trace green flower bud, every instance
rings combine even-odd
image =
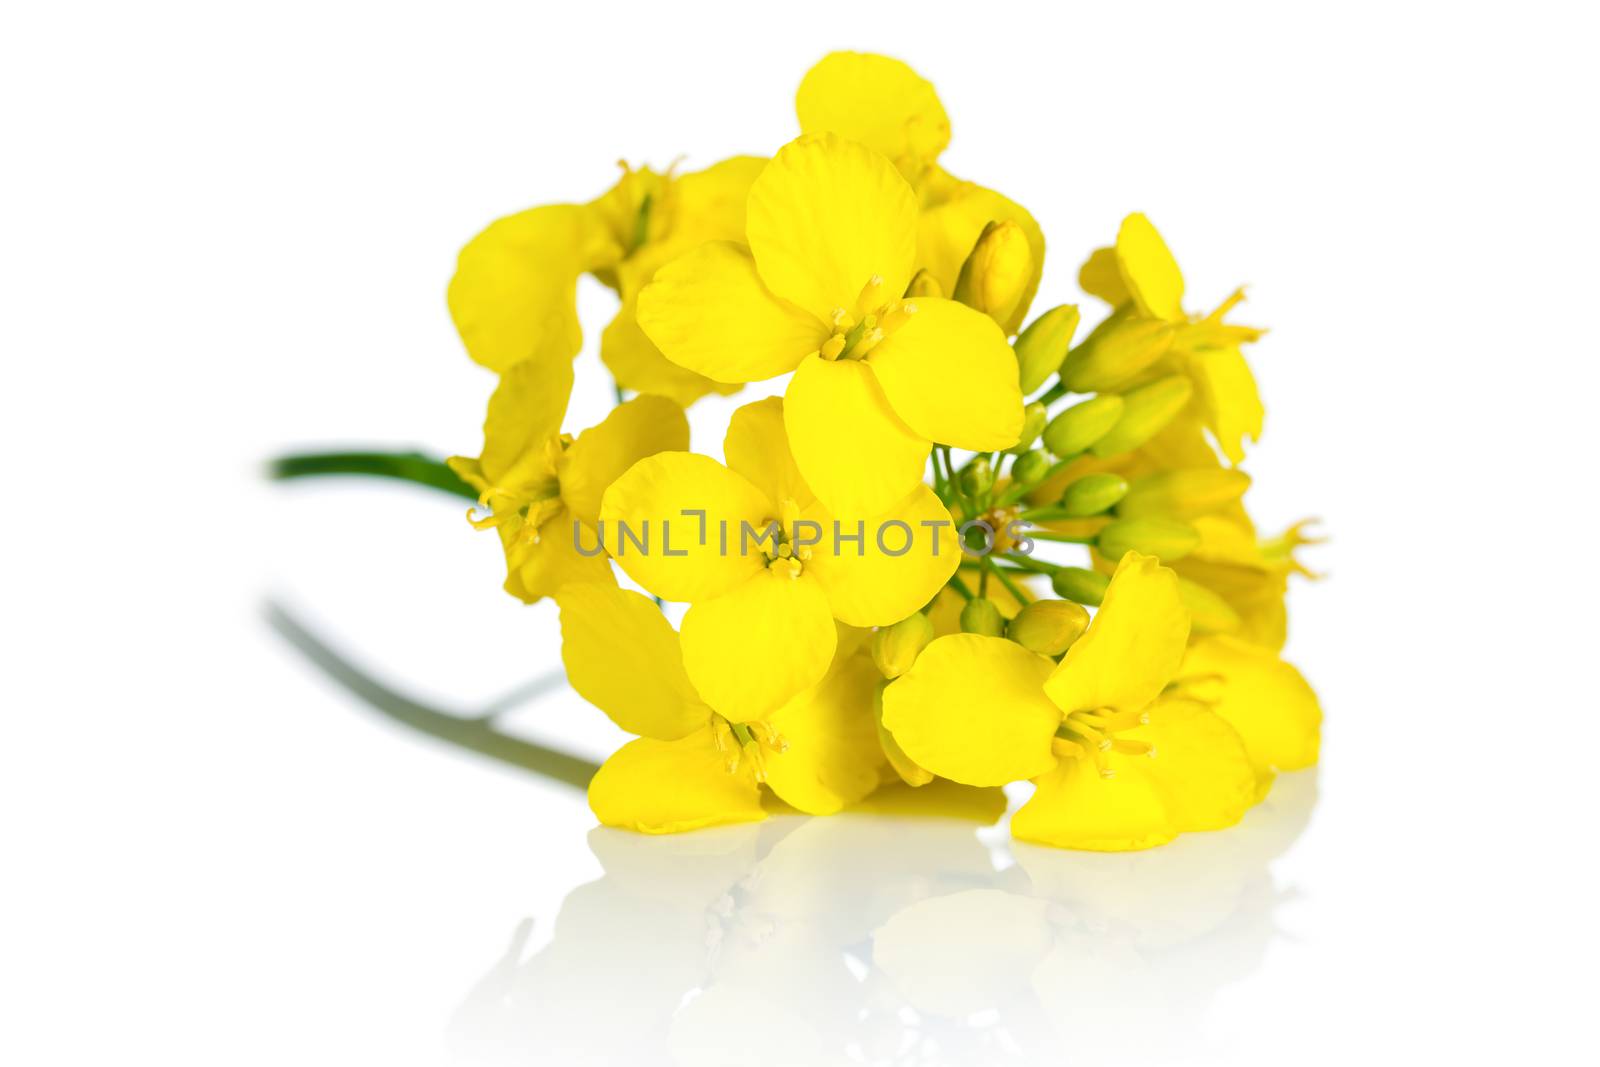
[[[1042,402],[1035,401],[1025,406],[1023,427],[1017,443],[1005,451],[1015,454],[1021,454],[1030,449],[1043,430],[1048,420],[1048,410]]]
[[[1041,450],[1034,450],[1019,456],[1013,463],[1011,472],[1013,481],[1018,485],[1031,486],[1044,479],[1048,474],[1053,464],[1049,455]]]
[[[1060,368],[1066,357],[1080,320],[1079,309],[1073,305],[1061,305],[1037,317],[1018,337],[1013,346],[1019,363],[1021,391],[1026,395],[1035,391],[1054,373]]]
[[[1155,381],[1123,395],[1125,405],[1114,427],[1097,439],[1091,447],[1094,454],[1102,457],[1116,455],[1135,449],[1156,435],[1188,404],[1193,392],[1192,382],[1183,375],[1172,375]]]
[[[1078,518],[1093,516],[1106,511],[1123,499],[1129,488],[1129,483],[1119,475],[1108,473],[1092,473],[1076,479],[1064,491],[1059,504],[1069,517]]]
[[[886,679],[897,678],[909,670],[922,650],[934,639],[934,628],[928,617],[918,612],[890,626],[880,628],[874,635],[869,650],[874,663]]]
[[[962,492],[969,497],[976,498],[989,491],[994,483],[994,473],[992,464],[987,456],[980,455],[974,458],[959,474],[959,481]]]
[[[985,598],[979,597],[967,602],[960,615],[960,625],[963,632],[995,637],[1003,636],[1005,627],[1005,621],[998,608],[993,602]]]
[[[1109,582],[1109,577],[1089,569],[1076,567],[1061,567],[1052,575],[1051,584],[1054,591],[1060,597],[1085,605],[1099,606]]]
[[[1120,560],[1125,553],[1131,550],[1169,562],[1186,556],[1200,544],[1200,535],[1192,526],[1178,520],[1156,517],[1145,517],[1133,519],[1120,519],[1105,526],[1097,536],[1096,546],[1102,555],[1113,561]]]
[[[1125,406],[1124,398],[1114,394],[1106,394],[1083,401],[1062,411],[1046,427],[1042,436],[1045,448],[1058,457],[1075,455],[1087,449],[1113,428],[1122,416]]]
[[[1236,631],[1242,624],[1240,616],[1220,595],[1192,581],[1179,577],[1179,596],[1190,614],[1192,630],[1197,633],[1228,633]]]
[[[926,269],[920,269],[910,282],[904,295],[908,299],[922,297],[943,298],[945,294],[938,280]]]
[[[1006,636],[1034,652],[1051,657],[1060,656],[1080,637],[1089,624],[1089,616],[1086,610],[1077,603],[1066,600],[1041,600],[1025,606],[1007,625]]]
[[[1129,518],[1156,515],[1190,518],[1217,511],[1241,498],[1251,483],[1250,477],[1241,471],[1218,467],[1169,470],[1136,479],[1118,506],[1118,515]]]
[[[1095,392],[1116,388],[1128,382],[1158,361],[1170,348],[1177,331],[1172,324],[1160,321],[1118,317],[1108,320],[1067,356],[1061,367],[1061,381],[1072,392]]]

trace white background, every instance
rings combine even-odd
[[[1290,654],[1319,689],[1327,715],[1320,797],[1309,827],[1271,868],[1280,936],[1251,963],[1197,953],[1178,1005],[1133,980],[1115,1006],[1127,1034],[1193,1016],[1165,1059],[1190,1062],[1592,1059],[1596,715],[1593,448],[1597,376],[1594,20],[1582,5],[943,5],[939,4],[623,5],[7,5],[1,26],[0,432],[5,438],[0,921],[0,1058],[9,1063],[430,1063],[477,1048],[450,1019],[526,917],[540,946],[568,890],[599,875],[581,797],[386,724],[313,672],[262,625],[258,604],[274,595],[400,688],[464,713],[554,666],[555,610],[504,598],[493,538],[470,532],[454,503],[399,486],[261,486],[258,464],[285,447],[367,443],[474,452],[490,378],[462,354],[442,302],[456,249],[489,219],[538,202],[591,198],[615,178],[614,160],[698,166],[735,152],[769,153],[794,133],[792,92],[805,68],[831,47],[887,50],[934,80],[955,127],[946,165],[1023,201],[1043,224],[1052,250],[1037,308],[1075,299],[1075,268],[1130,209],[1149,212],[1183,263],[1195,307],[1251,284],[1239,319],[1273,328],[1252,359],[1270,411],[1250,499],[1267,528],[1317,514],[1334,540],[1308,557],[1330,580],[1294,590]],[[619,735],[567,690],[520,713],[526,732],[599,756]],[[739,1062],[801,1053],[783,1024],[755,1026]],[[609,384],[585,354],[572,424],[599,416]],[[696,412],[696,444],[714,448],[732,405]],[[624,988],[593,1023],[626,1028],[639,1016]],[[1075,1051],[1115,1054],[1096,1008]],[[611,310],[604,292],[583,290],[591,343]],[[494,1054],[543,1060],[535,1032]],[[896,1062],[958,1062],[925,1041]],[[647,968],[651,937],[620,946]]]

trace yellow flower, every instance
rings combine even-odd
[[[902,297],[915,271],[917,204],[911,189],[885,158],[863,146],[827,135],[801,138],[783,148],[750,188],[746,250],[730,242],[710,242],[662,267],[639,298],[639,324],[670,360],[721,382],[755,381],[794,371],[784,408],[790,446],[804,480],[832,512],[854,518],[880,515],[921,484],[932,441],[978,450],[1000,450],[1017,442],[1023,418],[1016,359],[999,327],[988,317],[947,299]]]
[[[692,603],[680,626],[684,665],[697,692],[715,711],[736,722],[764,716],[821,679],[836,651],[835,619],[855,628],[893,623],[917,610],[935,595],[957,566],[961,555],[947,510],[930,488],[919,484],[893,507],[867,520],[840,521],[814,498],[786,446],[784,401],[772,397],[736,411],[724,443],[727,467],[703,455],[669,452],[638,462],[606,490],[600,509],[604,542],[626,574],[662,598]]]
[[[1231,826],[1259,796],[1259,780],[1236,728],[1200,703],[1166,693],[1183,660],[1189,627],[1174,574],[1151,558],[1130,552],[1119,565],[1091,624],[1058,664],[1011,641],[969,634],[942,637],[925,649],[912,670],[890,685],[884,695],[884,723],[911,760],[937,774],[971,785],[996,785],[1027,778],[1035,781],[1035,795],[1012,819],[1012,836],[1045,844],[1099,850],[1140,849],[1169,841],[1181,832]]]
[[[603,552],[579,552],[574,544],[576,523],[593,527],[599,516],[601,494],[614,479],[638,460],[659,452],[688,448],[688,426],[681,407],[662,397],[640,396],[617,407],[600,423],[574,438],[559,432],[574,378],[570,360],[528,360],[507,368],[489,402],[480,458],[450,457],[449,466],[480,493],[479,506],[489,511],[488,517],[472,519],[475,526],[499,530],[507,561],[506,591],[530,603],[574,582],[615,582]],[[589,531],[584,547],[596,545],[598,536]]]
[[[577,278],[591,272],[619,293],[623,305],[602,336],[601,356],[622,387],[670,398],[685,406],[709,392],[732,393],[736,388],[711,381],[666,361],[636,326],[633,307],[639,290],[660,263],[706,240],[743,240],[745,196],[766,161],[755,157],[734,157],[701,171],[679,176],[626,167],[617,185],[589,204],[547,204],[495,221],[463,248],[448,291],[449,308],[471,359],[499,372],[527,359],[568,360],[579,352],[583,338],[574,302]]]
[[[1201,415],[1223,454],[1235,465],[1244,458],[1244,439],[1259,440],[1264,414],[1255,381],[1240,347],[1261,337],[1261,329],[1224,323],[1224,315],[1244,299],[1241,288],[1207,316],[1190,316],[1183,310],[1184,281],[1178,265],[1160,234],[1143,214],[1135,213],[1123,220],[1115,246],[1094,251],[1080,272],[1080,286],[1113,306],[1114,312],[1069,358],[1061,373],[1064,385],[1077,392],[1120,389],[1174,372],[1184,373],[1192,382]]]
[[[1275,538],[1259,540],[1256,527],[1241,505],[1222,513],[1200,517],[1191,523],[1201,536],[1198,548],[1172,565],[1183,580],[1194,583],[1221,597],[1238,619],[1237,624],[1224,631],[1272,651],[1281,650],[1287,638],[1287,615],[1285,599],[1289,574],[1314,575],[1294,558],[1293,550],[1300,545],[1319,543],[1304,532],[1309,523],[1297,523]]]
[[[1211,635],[1192,641],[1185,655],[1178,682],[1184,693],[1209,705],[1215,713],[1233,725],[1241,737],[1260,778],[1268,779],[1274,771],[1293,771],[1313,766],[1318,760],[1322,713],[1315,693],[1296,668],[1279,657],[1276,651],[1230,635]]]
[[[1007,335],[1018,332],[1037,290],[1043,269],[1045,245],[1041,227],[1024,208],[993,190],[954,177],[940,168],[936,161],[950,140],[950,122],[933,86],[905,63],[887,56],[837,51],[823,58],[804,76],[795,105],[803,134],[814,135],[830,133],[861,143],[891,160],[917,193],[922,209],[917,222],[917,263],[946,295],[954,292],[964,262],[988,224],[1012,222],[1024,233],[1032,260],[1030,276],[1015,307],[999,320]]]
[[[882,762],[871,705],[878,674],[860,641],[841,646],[832,668],[821,681],[767,714],[746,720],[731,720],[708,707],[690,681],[678,637],[653,603],[639,594],[607,585],[570,586],[559,593],[563,639],[562,655],[572,687],[624,729],[639,736],[609,757],[589,785],[589,805],[603,824],[649,833],[666,833],[764,818],[759,786],[765,782],[785,803],[810,814],[831,814],[867,795],[879,784]]]

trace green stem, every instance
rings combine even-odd
[[[262,606],[267,624],[332,681],[387,719],[460,749],[465,749],[583,790],[600,767],[578,756],[516,737],[497,729],[493,720],[504,706],[493,705],[468,714],[455,713],[418,702],[377,680],[328,645],[283,606],[270,601]],[[513,695],[518,702],[561,684],[559,671]]]
[[[1058,381],[1057,383],[1037,398],[1037,402],[1042,403],[1048,407],[1052,403],[1068,394],[1069,392],[1065,385]]]
[[[1080,544],[1094,544],[1098,538],[1091,536],[1085,536],[1071,535],[1039,530],[1028,530],[1026,536],[1032,539],[1052,542]]]
[[[968,601],[972,600],[975,596],[958,575],[952,575],[948,583],[961,596]]]
[[[387,478],[417,483],[473,501],[477,501],[478,493],[438,458],[417,452],[351,451],[347,452],[302,453],[279,456],[268,462],[267,475],[271,480],[287,480],[307,477],[337,475],[356,475]]]
[[[1005,568],[991,561],[990,568],[1001,583],[1020,604],[1026,604],[1031,602],[1031,597],[1007,575]]]
[[[1005,553],[1002,558],[1021,569],[1046,574],[1053,574],[1059,569],[1059,565],[1048,563],[1015,553]]]
[[[1027,485],[1012,485],[1002,496],[996,505],[1003,507],[1015,503],[1039,485],[1043,484],[1070,465],[1084,454],[1080,452],[1058,459],[1044,474],[1038,481]]]

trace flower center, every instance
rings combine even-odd
[[[561,434],[546,442],[544,448],[531,450],[507,471],[496,484],[486,487],[479,495],[476,508],[468,511],[468,521],[478,530],[514,526],[516,543],[538,543],[540,526],[553,516],[560,507],[560,483],[554,471],[561,455],[573,441],[571,434]]]
[[[832,333],[818,351],[822,358],[829,360],[864,358],[875,347],[902,325],[917,311],[916,303],[897,297],[887,299],[881,275],[873,275],[861,292],[853,308],[835,307],[832,316]]]
[[[1141,713],[1131,722],[1111,708],[1075,711],[1068,713],[1057,730],[1051,746],[1055,754],[1063,758],[1085,757],[1093,761],[1100,775],[1105,778],[1115,777],[1115,771],[1107,763],[1106,757],[1113,752],[1128,755],[1156,756],[1155,747],[1147,742],[1117,738],[1115,734],[1121,730],[1149,723],[1149,714]]]
[[[782,753],[788,750],[788,743],[771,725],[764,722],[733,722],[719,715],[713,715],[713,735],[718,752],[724,756],[726,773],[733,774],[748,764],[757,782],[764,782],[766,778],[766,752]]]
[[[760,543],[767,560],[767,567],[791,578],[799,578],[804,570],[804,564],[811,558],[812,550],[809,543],[796,543],[797,527],[800,511],[798,504],[791,498],[785,498],[780,506],[779,517],[765,519],[762,524],[762,537]]]

